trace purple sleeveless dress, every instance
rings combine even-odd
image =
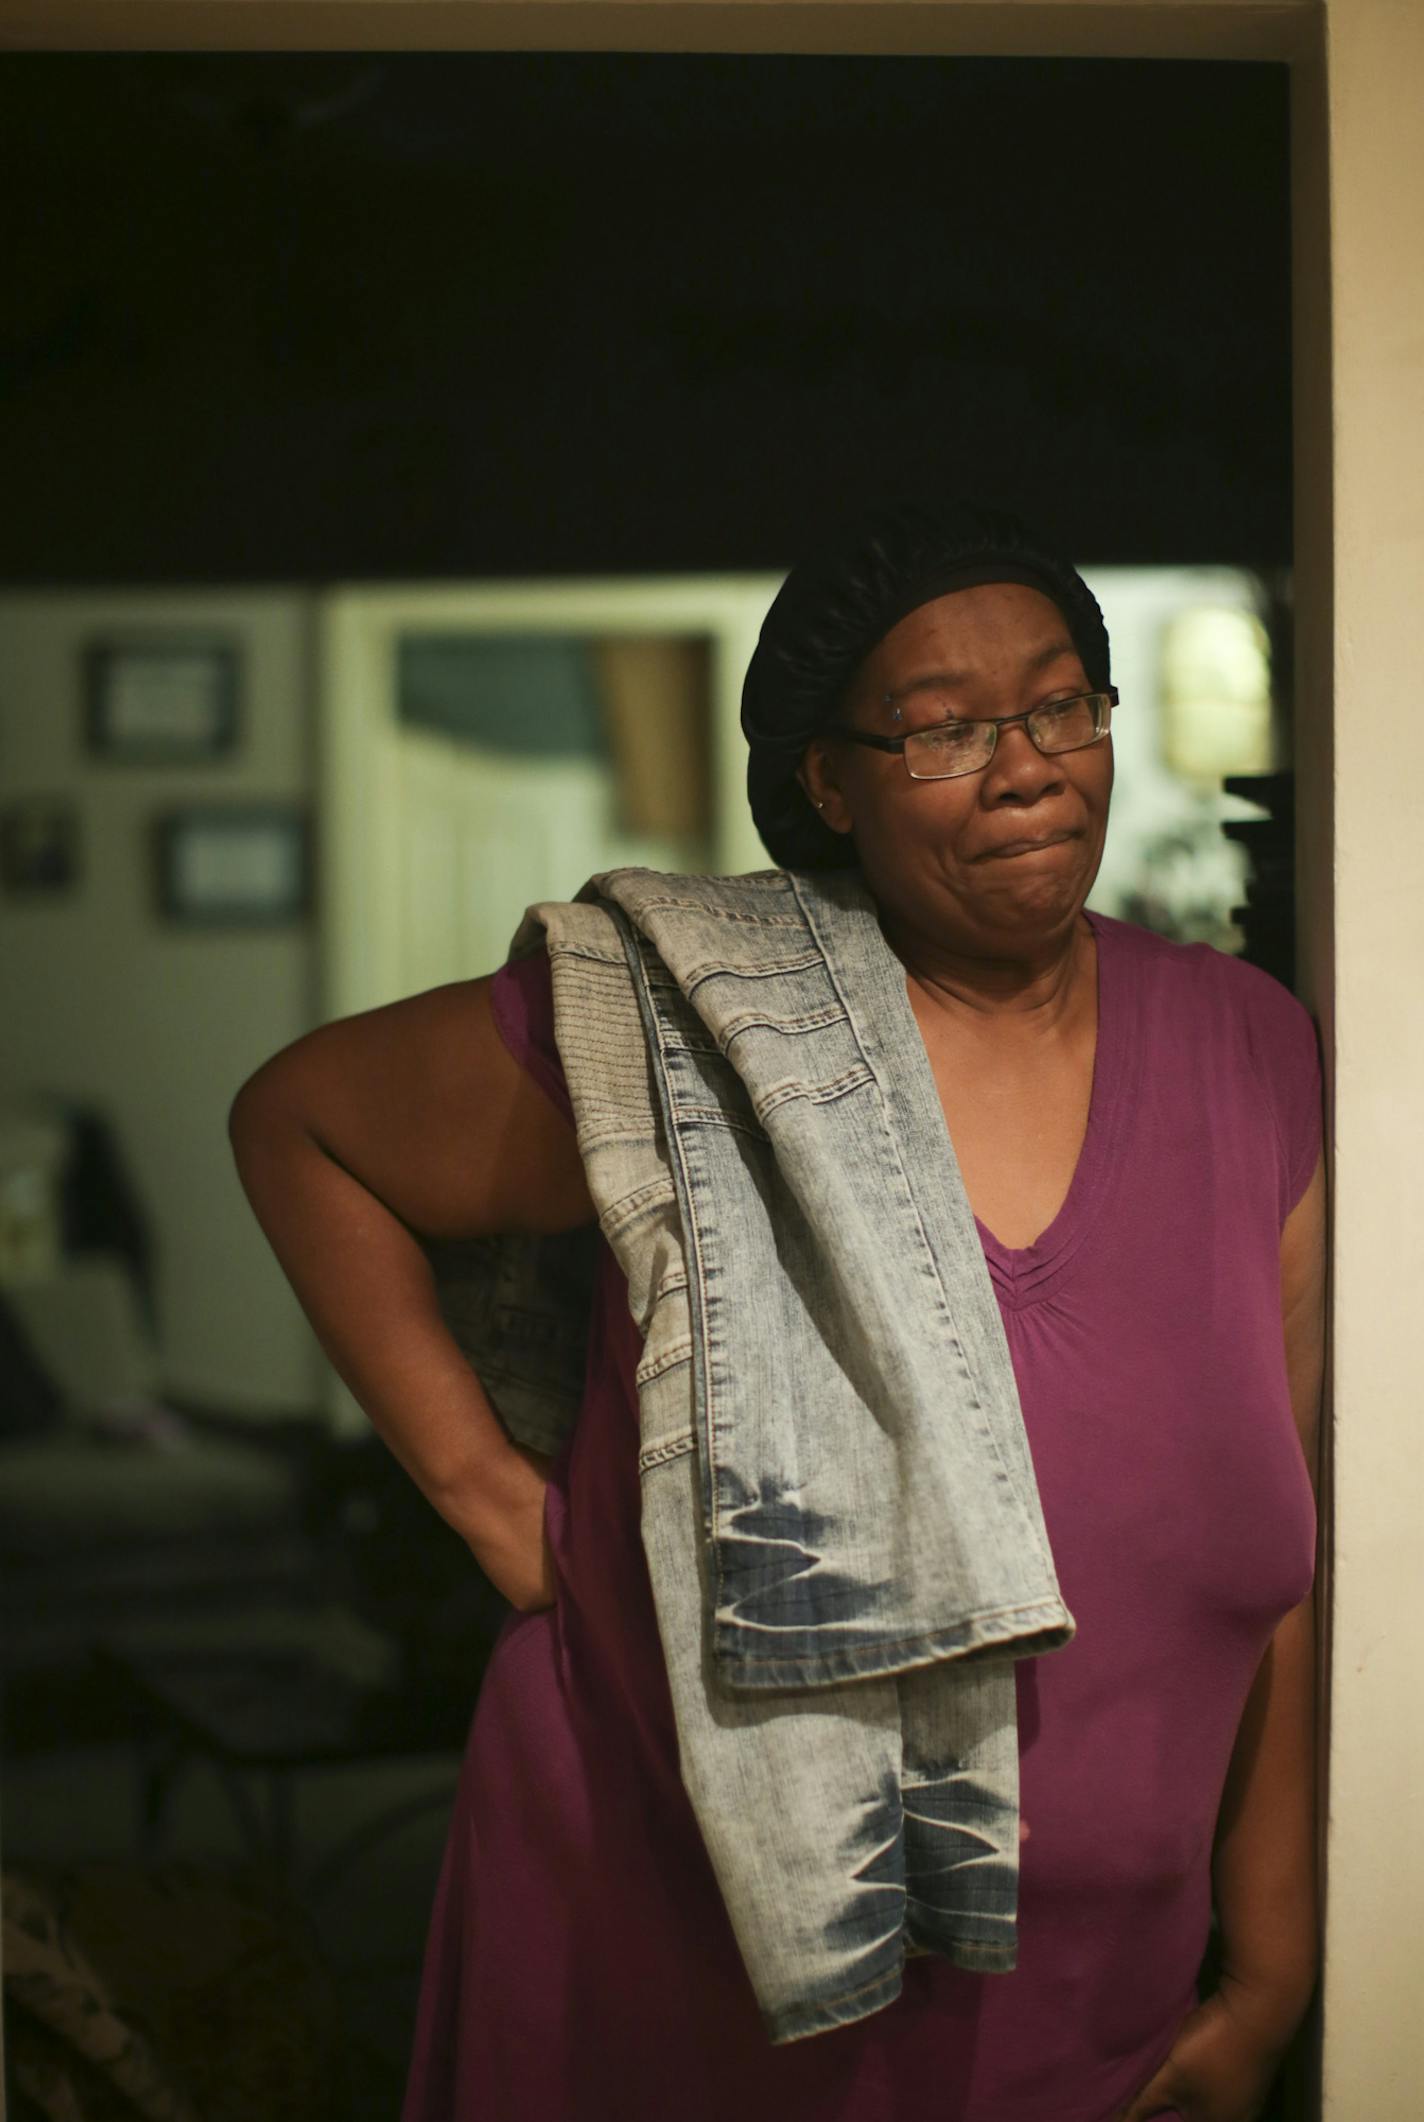
[[[979,1226],[1007,1335],[1055,1565],[1078,1634],[1065,1649],[1016,1665],[1023,1823],[1017,1968],[976,1975],[929,1956],[909,1960],[897,2002],[863,2020],[777,2048],[767,2042],[680,1775],[672,1711],[639,1531],[637,1337],[617,1262],[603,1249],[581,1416],[555,1467],[546,1510],[559,1587],[553,1608],[507,1619],[478,1696],[432,1916],[403,2122],[897,2122],[1103,2122],[1152,2076],[1193,2004],[1210,1923],[1210,1844],[1246,1693],[1277,1623],[1312,1590],[1316,1511],[1288,1397],[1278,1285],[1280,1228],[1313,1174],[1322,1132],[1315,1032],[1303,1007],[1269,976],[1205,946],[1181,946],[1109,917],[1089,915],[1099,946],[1099,1034],[1087,1134],[1064,1206],[1032,1247],[1011,1250]],[[507,1045],[567,1114],[545,958],[534,958],[496,976],[497,1017]]]

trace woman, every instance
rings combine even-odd
[[[404,2120],[829,2117],[872,2122],[917,2112],[955,2122],[1254,2122],[1315,1982],[1312,1576],[1324,1245],[1319,1076],[1310,1019],[1275,981],[1205,946],[1182,947],[1084,909],[1102,854],[1112,780],[1108,646],[1099,611],[1079,577],[1008,517],[951,507],[893,512],[787,581],[769,614],[744,693],[753,808],[771,855],[796,877],[852,869],[902,973],[1001,1318],[1072,1640],[1014,1664],[1021,1802],[1017,1965],[980,1973],[926,1951],[906,1961],[894,2001],[806,2039],[769,2044],[688,1793],[640,1533],[638,1367],[644,1348],[616,1259],[602,1244],[578,1426],[553,1460],[512,1440],[443,1321],[421,1238],[576,1231],[595,1214],[554,1031],[549,965],[541,956],[317,1030],[259,1069],[234,1102],[232,1140],[253,1206],[329,1354],[389,1445],[515,1607],[488,1668],[470,1735],[430,1936]],[[1198,1995],[1214,1900],[1219,1924],[1219,1985]]]

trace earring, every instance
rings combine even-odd
[[[825,806],[823,798],[822,800],[816,801],[815,806],[818,812],[823,810]]]

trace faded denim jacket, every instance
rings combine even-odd
[[[1006,1971],[1016,1964],[1018,1761],[1014,1659],[1061,1648],[1075,1632],[1056,1580],[1002,1323],[905,981],[857,873],[681,877],[634,869],[595,876],[574,901],[530,908],[510,956],[548,948],[558,1043],[597,1223],[624,1271],[644,1350],[639,1369],[641,1528],[678,1731],[680,1768],[771,2043],[781,2044],[867,2016],[899,1995],[906,1954],[932,1951],[969,1970]],[[579,1407],[593,1233],[445,1248],[436,1268],[446,1318],[512,1435],[542,1452],[560,1448]]]

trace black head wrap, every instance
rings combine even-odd
[[[1109,643],[1100,607],[1074,567],[1053,553],[1017,518],[999,510],[950,501],[905,503],[875,512],[847,537],[791,571],[766,615],[743,686],[741,723],[749,744],[748,791],[753,817],[769,854],[782,867],[811,870],[855,866],[852,838],[824,825],[795,777],[808,741],[836,714],[850,681],[869,653],[907,613],[953,590],[991,581],[1016,581],[1041,590],[1059,607],[1094,690],[1110,684]]]

